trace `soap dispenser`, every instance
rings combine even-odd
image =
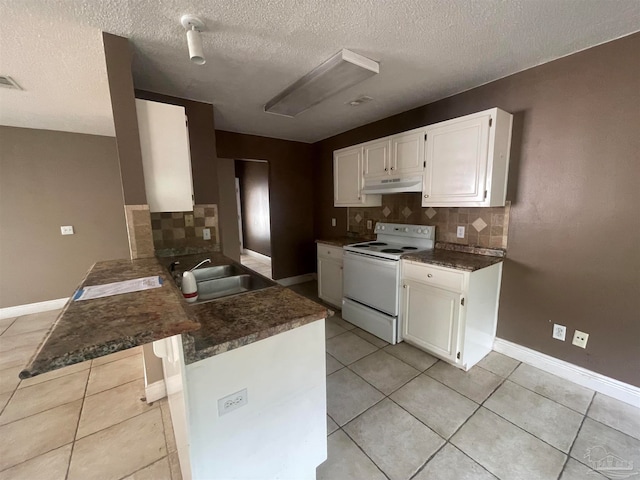
[[[190,271],[184,271],[182,278],[181,287],[183,295],[186,301],[191,303],[197,301],[198,297],[197,282],[194,274]]]

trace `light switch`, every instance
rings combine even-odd
[[[74,233],[74,231],[73,226],[62,226],[60,227],[61,231],[61,234],[64,235],[73,235]]]
[[[204,228],[203,231],[203,239],[206,240],[210,240],[211,238],[211,233],[209,228]]]
[[[331,221],[332,227],[335,227],[336,225],[336,218],[332,218]]]

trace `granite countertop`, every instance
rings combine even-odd
[[[338,247],[343,247],[351,244],[372,241],[376,239],[373,237],[355,236],[342,236],[338,237],[316,239],[316,243],[325,244]]]
[[[434,249],[417,253],[411,253],[403,255],[401,259],[422,263],[472,272],[504,261],[505,251],[501,249],[492,249],[437,242]]]
[[[231,296],[202,304],[188,304],[171,278],[167,267],[175,260],[181,261],[176,271],[190,269],[203,259],[211,258],[211,265],[225,265],[236,263],[217,252],[167,256],[160,258],[98,262],[91,269],[79,287],[97,285],[142,277],[159,275],[163,281],[162,287],[148,290],[83,301],[69,301],[45,338],[28,366],[19,374],[22,379],[178,334],[182,334],[186,363],[192,363],[327,317],[332,313],[328,309],[273,282],[273,286],[240,295]]]
[[[102,284],[156,275],[162,277],[163,285],[159,288],[82,301],[69,300],[38,349],[28,366],[20,374],[21,379],[27,378],[59,368],[88,360],[178,334],[200,329],[200,324],[185,316],[183,301],[179,291],[166,270],[156,259],[147,259],[106,261],[95,263],[79,287]]]
[[[186,365],[219,354],[327,317],[334,314],[326,308],[270,280],[271,287],[234,296],[224,297],[217,300],[199,304],[185,304],[185,311],[189,318],[203,326],[200,330],[182,335]],[[171,257],[165,257],[159,260],[167,267],[174,261],[181,261],[176,271],[189,269],[205,259],[210,257],[212,266],[237,263],[219,253],[209,253]]]

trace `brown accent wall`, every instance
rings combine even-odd
[[[243,232],[243,247],[270,257],[271,247],[269,197],[269,165],[265,162],[235,160],[235,174],[239,180],[241,209]]]
[[[219,196],[218,191],[217,160],[213,105],[142,90],[135,90],[136,98],[181,106],[185,108],[188,121],[194,196],[195,204],[217,204]]]
[[[103,41],[114,122],[124,203],[128,205],[142,205],[147,204],[142,161],[142,157],[138,129],[132,73],[131,68],[132,54],[128,39],[103,32]]]
[[[346,208],[333,208],[332,150],[409,129],[497,106],[514,114],[514,131],[507,199],[511,201],[508,254],[503,276],[497,336],[502,338],[640,387],[640,253],[639,181],[640,177],[640,56],[640,34],[635,34],[537,67],[454,96],[347,132],[318,143],[320,159],[316,167],[318,186],[316,197],[316,236],[336,235],[346,230]],[[586,350],[570,345],[575,328],[590,333]],[[568,326],[568,341],[560,342],[551,338],[553,322]],[[330,217],[339,218],[338,228],[331,228]]]
[[[313,177],[313,147],[309,144],[216,130],[217,150],[218,156],[226,158],[265,160],[269,161],[269,171],[272,263],[273,277],[279,279],[309,273],[315,270],[313,215],[313,192],[315,179]]]
[[[0,307],[7,307],[67,297],[71,295],[90,267],[97,261],[129,257],[129,252],[115,139],[111,137],[0,126],[0,280]],[[60,230],[61,225],[73,225],[75,235],[62,236]]]

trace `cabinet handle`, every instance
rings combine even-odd
[[[386,171],[388,171],[388,168],[383,169]]]
[[[393,171],[394,169],[394,167],[392,167],[389,169]]]
[[[425,193],[424,198],[429,198],[429,195],[426,195]]]
[[[428,274],[427,276],[428,278],[432,278],[434,276],[432,274]]]
[[[407,285],[403,285],[403,288],[406,289],[407,287]]]

